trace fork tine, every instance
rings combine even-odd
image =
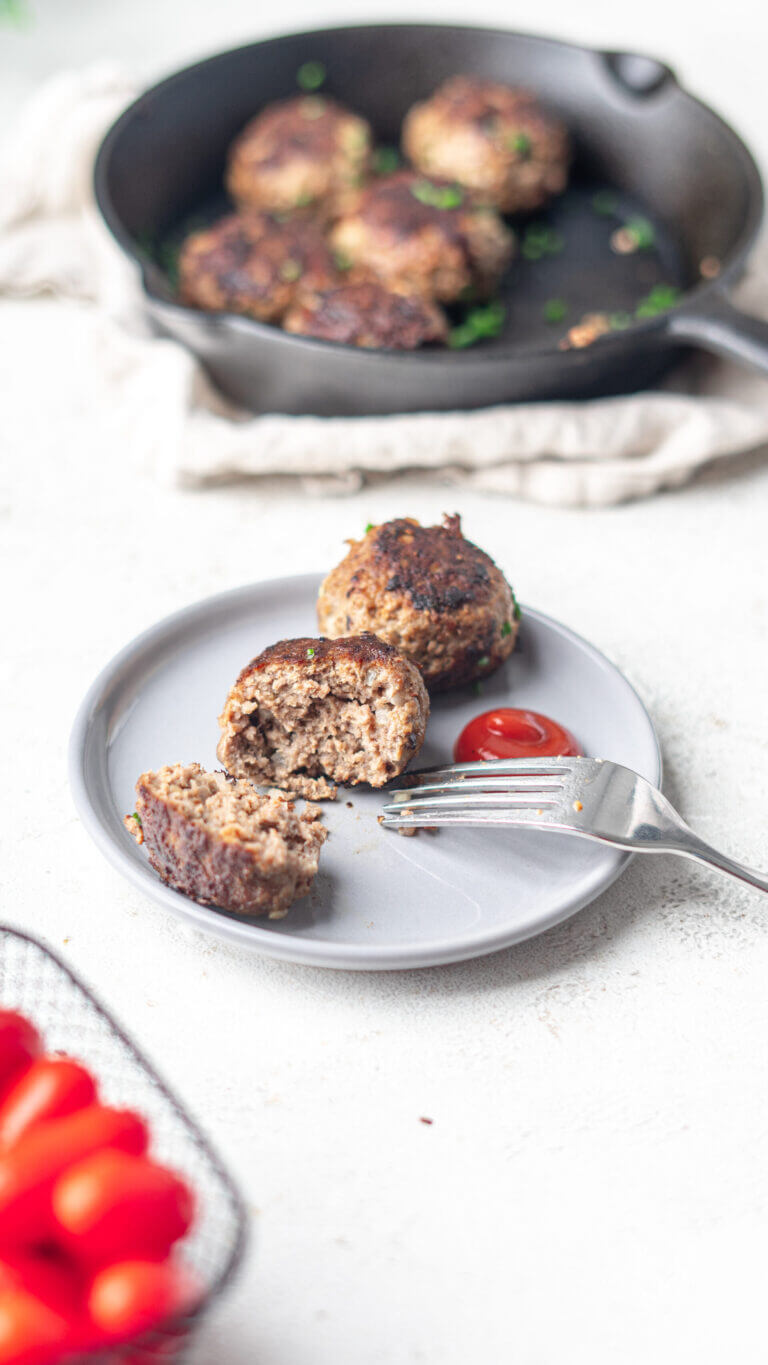
[[[566,758],[548,758],[544,759],[521,759],[480,761],[476,762],[441,766],[404,774],[404,779],[427,778],[431,780],[493,776],[508,773],[516,776],[531,775],[546,775],[563,777],[570,773],[578,759]]]
[[[552,795],[533,792],[527,795],[490,792],[478,792],[468,796],[463,793],[435,796],[424,798],[417,797],[407,801],[389,803],[382,808],[382,812],[385,816],[411,812],[427,813],[447,809],[461,809],[467,811],[491,808],[501,810],[549,808],[558,806],[561,802]]]
[[[511,794],[525,794],[529,792],[561,792],[563,788],[562,776],[546,775],[539,776],[531,775],[498,776],[494,777],[484,775],[476,780],[463,778],[453,781],[424,783],[412,788],[394,789],[391,794],[395,802],[402,803],[419,798],[425,794],[456,794],[464,800],[471,799],[478,791],[503,792]]]

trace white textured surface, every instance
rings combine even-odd
[[[323,568],[363,524],[405,511],[426,520],[456,506],[456,493],[406,480],[339,501],[294,501],[284,490],[240,489],[182,494],[159,489],[131,465],[131,431],[89,421],[89,356],[75,387],[57,383],[57,351],[78,341],[61,329],[55,303],[2,305],[37,312],[40,328],[1,361],[2,487],[4,772],[12,772],[11,829],[3,854],[4,915],[40,932],[99,988],[206,1124],[242,1183],[254,1215],[254,1249],[240,1282],[212,1319],[194,1365],[409,1365],[516,1365],[762,1362],[768,1182],[766,1150],[768,905],[746,891],[667,859],[639,863],[594,906],[541,940],[475,964],[409,975],[339,976],[244,957],[186,933],[115,876],[92,846],[71,812],[63,746],[74,709],[96,670],[134,632],[187,600],[275,572]],[[466,530],[505,565],[522,597],[570,624],[612,655],[642,691],[661,732],[669,794],[704,835],[768,867],[765,698],[768,624],[767,467],[750,461],[726,482],[712,479],[681,493],[605,512],[554,511],[462,493]],[[543,16],[484,3],[472,16],[569,32],[599,42],[660,47],[768,153],[758,7],[743,0],[710,22],[650,0],[639,10],[552,2]],[[37,29],[18,37],[3,100],[65,61],[117,54],[154,71],[258,28],[245,0],[113,4],[36,0]],[[321,15],[316,6],[286,3],[280,26],[374,15],[362,2]],[[442,17],[465,17],[458,3],[447,3]]]

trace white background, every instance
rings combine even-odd
[[[515,1365],[764,1362],[765,1342],[768,900],[669,860],[638,862],[598,903],[546,937],[482,962],[440,970],[378,976],[326,973],[271,963],[188,934],[106,866],[73,815],[63,757],[72,714],[91,677],[130,636],[165,613],[210,592],[277,573],[322,569],[340,557],[343,537],[396,513],[434,520],[444,510],[461,510],[467,533],[500,560],[521,598],[562,619],[610,653],[640,689],[661,734],[670,796],[704,835],[768,868],[766,678],[768,468],[757,458],[678,493],[600,513],[547,510],[407,480],[368,489],[346,501],[308,501],[281,487],[180,494],[156,487],[130,466],[130,433],[89,419],[89,356],[74,387],[57,374],[57,353],[78,343],[77,309],[39,301],[2,307],[38,310],[39,327],[0,362],[4,649],[2,742],[6,792],[3,916],[44,934],[98,988],[203,1120],[242,1184],[253,1218],[253,1249],[239,1283],[213,1316],[194,1359],[231,1365]],[[18,98],[54,69],[114,57],[147,78],[237,40],[290,28],[383,15],[370,5],[261,4],[226,0],[31,0],[33,26],[1,35],[0,111],[7,126]],[[765,7],[756,0],[709,6],[650,0],[624,5],[553,0],[545,7],[451,1],[385,15],[493,22],[666,56],[688,85],[726,113],[767,163]]]

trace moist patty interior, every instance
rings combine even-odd
[[[373,757],[382,763],[385,771],[394,771],[394,765],[381,754],[383,713],[393,712],[394,703],[383,696],[384,686],[380,684],[374,689],[373,701],[363,701],[344,692],[330,692],[321,698],[314,698],[304,707],[284,707],[282,716],[278,716],[266,705],[255,703],[248,724],[234,743],[247,767],[249,755],[253,754],[255,770],[263,773],[265,760],[276,779],[285,774],[302,774],[310,777],[327,776],[335,780],[348,780],[358,775],[357,766]],[[248,710],[247,703],[243,708],[244,715]]]
[[[277,830],[287,846],[298,849],[304,844],[298,829],[294,830],[285,818],[293,804],[280,797],[266,798],[243,781],[230,779],[223,773],[206,773],[192,765],[173,769],[173,777],[162,772],[151,775],[150,788],[154,795],[167,801],[189,819],[226,838],[240,843],[252,851],[259,851],[272,832]]]

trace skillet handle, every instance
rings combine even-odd
[[[669,317],[668,336],[675,341],[689,342],[715,354],[736,360],[768,375],[768,321],[740,311],[722,294],[708,295],[704,301]]]

